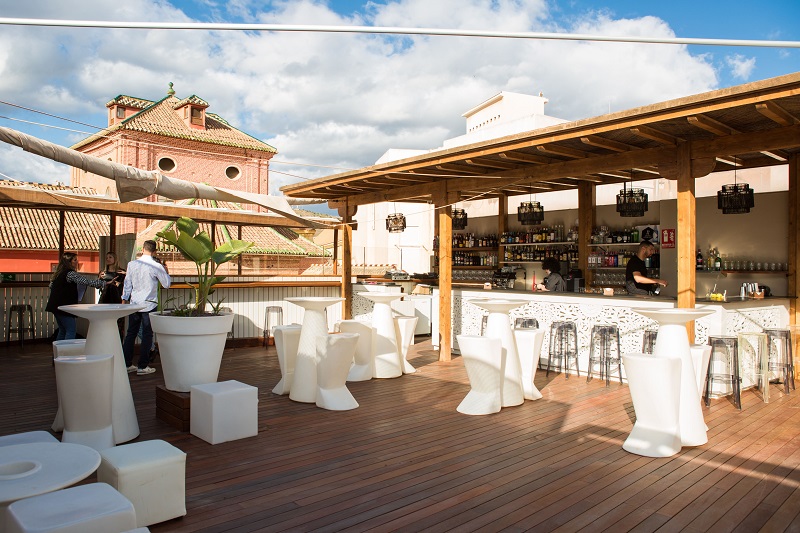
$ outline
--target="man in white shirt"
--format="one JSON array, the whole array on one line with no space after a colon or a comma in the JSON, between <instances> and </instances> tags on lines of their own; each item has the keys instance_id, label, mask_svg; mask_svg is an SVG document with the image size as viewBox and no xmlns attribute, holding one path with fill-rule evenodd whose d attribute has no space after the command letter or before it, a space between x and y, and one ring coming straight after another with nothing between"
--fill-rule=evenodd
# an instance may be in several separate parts
<instances>
[{"instance_id":1,"label":"man in white shirt","mask_svg":"<svg viewBox=\"0 0 800 533\"><path fill-rule=\"evenodd\" d=\"M153 333L150 321L149 313L157 307L158 289L159 282L164 288L170 288L171 278L162 264L153 258L156 247L155 241L149 239L143 243L142 257L129 263L123 289L122 302L146 306L140 311L129 315L127 333L123 343L123 351L128 373L136 371L137 375L147 375L155 372L155 368L149 367L150 348L153 343ZM143 331L138 367L133 365L133 357L135 341L140 329Z\"/></svg>"}]
</instances>

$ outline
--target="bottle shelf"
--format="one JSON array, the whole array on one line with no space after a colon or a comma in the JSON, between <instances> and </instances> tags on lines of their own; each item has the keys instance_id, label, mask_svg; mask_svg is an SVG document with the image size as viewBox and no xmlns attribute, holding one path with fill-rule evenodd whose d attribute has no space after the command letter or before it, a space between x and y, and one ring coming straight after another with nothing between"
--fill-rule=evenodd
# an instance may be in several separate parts
<instances>
[{"instance_id":1,"label":"bottle shelf","mask_svg":"<svg viewBox=\"0 0 800 533\"><path fill-rule=\"evenodd\" d=\"M626 243L615 243L593 244L588 244L588 247L601 248L627 247L638 247L640 243L636 242L630 242ZM652 243L657 249L660 244L657 243Z\"/></svg>"},{"instance_id":2,"label":"bottle shelf","mask_svg":"<svg viewBox=\"0 0 800 533\"><path fill-rule=\"evenodd\" d=\"M473 251L494 252L498 251L498 248L494 247L456 247L452 248L453 253L454 252L469 251ZM438 247L436 250L438 253Z\"/></svg>"},{"instance_id":3,"label":"bottle shelf","mask_svg":"<svg viewBox=\"0 0 800 533\"><path fill-rule=\"evenodd\" d=\"M789 272L785 270L696 270L696 274L721 274L725 276L729 274L768 274L785 275Z\"/></svg>"},{"instance_id":4,"label":"bottle shelf","mask_svg":"<svg viewBox=\"0 0 800 533\"><path fill-rule=\"evenodd\" d=\"M523 246L556 246L573 245L577 246L578 242L565 241L563 242L545 242L523 243L500 243L499 245L500 247Z\"/></svg>"}]
</instances>

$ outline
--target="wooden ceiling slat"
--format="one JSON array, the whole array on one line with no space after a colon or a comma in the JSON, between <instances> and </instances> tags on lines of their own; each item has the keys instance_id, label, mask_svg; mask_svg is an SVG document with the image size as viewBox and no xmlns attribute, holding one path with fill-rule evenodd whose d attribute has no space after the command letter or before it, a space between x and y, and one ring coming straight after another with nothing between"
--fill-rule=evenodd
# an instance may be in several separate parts
<instances>
[{"instance_id":1,"label":"wooden ceiling slat","mask_svg":"<svg viewBox=\"0 0 800 533\"><path fill-rule=\"evenodd\" d=\"M758 104L755 107L758 112L777 123L783 126L790 126L798 123L800 120L781 107L780 105L771 101Z\"/></svg>"},{"instance_id":2,"label":"wooden ceiling slat","mask_svg":"<svg viewBox=\"0 0 800 533\"><path fill-rule=\"evenodd\" d=\"M738 131L725 124L705 115L696 115L694 116L687 117L687 121L691 124L719 136L727 136L735 133L739 133Z\"/></svg>"},{"instance_id":3,"label":"wooden ceiling slat","mask_svg":"<svg viewBox=\"0 0 800 533\"><path fill-rule=\"evenodd\" d=\"M586 158L588 153L582 151L554 144L548 144L546 145L540 145L536 146L537 150L547 153L551 153L571 158L577 159Z\"/></svg>"},{"instance_id":4,"label":"wooden ceiling slat","mask_svg":"<svg viewBox=\"0 0 800 533\"><path fill-rule=\"evenodd\" d=\"M631 150L633 147L620 142L598 136L588 136L586 137L581 137L581 141L585 144L609 150L615 152L623 152Z\"/></svg>"},{"instance_id":5,"label":"wooden ceiling slat","mask_svg":"<svg viewBox=\"0 0 800 533\"><path fill-rule=\"evenodd\" d=\"M539 155L516 152L503 152L498 154L500 158L512 161L514 161L537 164L548 164L554 162L554 159Z\"/></svg>"}]
</instances>

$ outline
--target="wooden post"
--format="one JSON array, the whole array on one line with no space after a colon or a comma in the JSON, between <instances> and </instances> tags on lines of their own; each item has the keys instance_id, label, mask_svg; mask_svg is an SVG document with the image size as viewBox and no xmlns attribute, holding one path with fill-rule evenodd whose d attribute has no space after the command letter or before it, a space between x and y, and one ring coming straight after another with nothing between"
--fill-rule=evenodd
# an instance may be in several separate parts
<instances>
[{"instance_id":1,"label":"wooden post","mask_svg":"<svg viewBox=\"0 0 800 533\"><path fill-rule=\"evenodd\" d=\"M789 157L788 205L788 292L790 307L789 321L791 325L800 324L798 320L798 306L795 298L800 294L800 287L798 287L798 276L796 270L800 262L800 249L798 249L798 233L800 229L798 225L798 212L800 212L800 196L798 192L798 182L800 182L800 156L793 154Z\"/></svg>"},{"instance_id":2,"label":"wooden post","mask_svg":"<svg viewBox=\"0 0 800 533\"><path fill-rule=\"evenodd\" d=\"M345 300L342 304L342 313L343 319L352 319L352 301L353 297L352 280L352 220L357 210L357 206L347 206L343 208L339 208L339 215L342 219L342 258L341 281L341 295Z\"/></svg>"},{"instance_id":3,"label":"wooden post","mask_svg":"<svg viewBox=\"0 0 800 533\"><path fill-rule=\"evenodd\" d=\"M498 198L498 211L497 230L498 244L503 233L507 232L508 220L508 196L502 193ZM498 266L502 266L504 262L503 252L505 251L503 247L498 245Z\"/></svg>"},{"instance_id":4,"label":"wooden post","mask_svg":"<svg viewBox=\"0 0 800 533\"><path fill-rule=\"evenodd\" d=\"M677 234L676 238L677 254L677 308L694 309L696 297L695 261L696 233L696 210L695 181L692 175L691 162L691 149L689 143L682 142L677 146L676 156L678 197L677 202ZM694 343L694 321L686 323L687 332L690 343Z\"/></svg>"},{"instance_id":5,"label":"wooden post","mask_svg":"<svg viewBox=\"0 0 800 533\"><path fill-rule=\"evenodd\" d=\"M109 217L109 247L108 251L114 252L116 256L117 252L116 226L117 228L116 219L116 214L111 213ZM104 270L105 262L105 257L100 259L101 266Z\"/></svg>"},{"instance_id":6,"label":"wooden post","mask_svg":"<svg viewBox=\"0 0 800 533\"><path fill-rule=\"evenodd\" d=\"M338 264L339 234L339 230L337 226L333 231L333 248L332 252L333 256L332 258L333 264L333 275L338 275Z\"/></svg>"},{"instance_id":7,"label":"wooden post","mask_svg":"<svg viewBox=\"0 0 800 533\"><path fill-rule=\"evenodd\" d=\"M237 275L241 276L242 275L242 271L243 255L240 255L237 259ZM237 240L242 240L242 227L241 225L237 225Z\"/></svg>"},{"instance_id":8,"label":"wooden post","mask_svg":"<svg viewBox=\"0 0 800 533\"><path fill-rule=\"evenodd\" d=\"M583 274L585 282L587 285L592 281L593 273L589 271L588 266L589 245L590 243L592 230L594 226L595 216L594 196L595 186L592 182L579 182L578 187L579 234L578 239L579 267Z\"/></svg>"},{"instance_id":9,"label":"wooden post","mask_svg":"<svg viewBox=\"0 0 800 533\"><path fill-rule=\"evenodd\" d=\"M65 211L60 209L59 214L59 225L58 246L59 248L57 262L60 262L62 257L65 252Z\"/></svg>"},{"instance_id":10,"label":"wooden post","mask_svg":"<svg viewBox=\"0 0 800 533\"><path fill-rule=\"evenodd\" d=\"M437 209L439 245L438 255L439 259L439 270L438 274L439 290L439 361L450 361L452 348L452 209L450 205L458 199L457 193L444 192L437 199L435 203Z\"/></svg>"}]
</instances>

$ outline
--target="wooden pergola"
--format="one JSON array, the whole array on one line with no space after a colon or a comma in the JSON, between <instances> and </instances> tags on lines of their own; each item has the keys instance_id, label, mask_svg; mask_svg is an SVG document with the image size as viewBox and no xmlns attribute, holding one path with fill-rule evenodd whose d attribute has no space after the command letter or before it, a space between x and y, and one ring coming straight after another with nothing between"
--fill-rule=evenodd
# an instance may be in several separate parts
<instances>
[{"instance_id":1,"label":"wooden pergola","mask_svg":"<svg viewBox=\"0 0 800 533\"><path fill-rule=\"evenodd\" d=\"M788 75L486 141L433 152L282 187L283 194L297 198L322 198L343 217L342 295L352 302L351 273L352 221L358 206L382 202L432 202L438 208L440 360L449 360L451 348L452 229L451 204L474 196L499 197L498 233L505 231L508 196L572 189L578 189L580 268L586 272L589 243L594 215L593 190L596 186L662 177L677 181L678 197L677 245L678 259L677 285L678 307L693 308L695 304L695 179L716 171L782 165L789 166L789 201L788 286L790 298L800 294L796 272L798 261L798 191L800 148L800 72ZM796 323L797 304L791 299L790 322Z\"/></svg>"}]
</instances>

